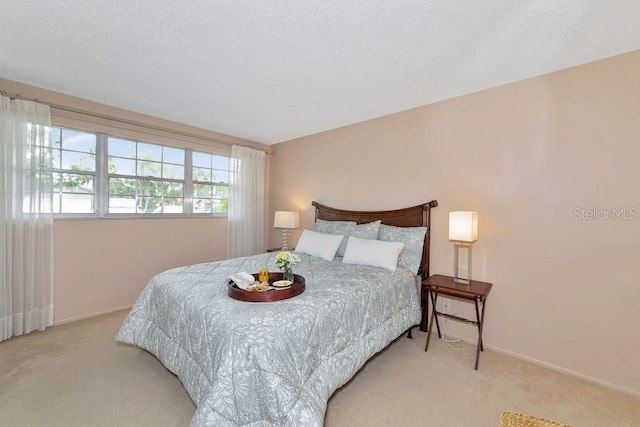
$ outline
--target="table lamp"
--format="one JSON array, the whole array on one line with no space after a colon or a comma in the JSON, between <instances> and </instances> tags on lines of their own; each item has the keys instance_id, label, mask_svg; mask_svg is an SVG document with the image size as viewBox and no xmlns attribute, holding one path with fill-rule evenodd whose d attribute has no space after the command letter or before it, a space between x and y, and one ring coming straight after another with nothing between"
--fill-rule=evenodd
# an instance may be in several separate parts
<instances>
[{"instance_id":1,"label":"table lamp","mask_svg":"<svg viewBox=\"0 0 640 427\"><path fill-rule=\"evenodd\" d=\"M454 211L449 213L449 240L453 242L454 246L454 270L453 281L459 283L470 284L472 277L472 244L478 239L478 216L477 212L463 211ZM460 248L467 248L468 254L467 279L459 277L459 261L458 257Z\"/></svg>"},{"instance_id":2,"label":"table lamp","mask_svg":"<svg viewBox=\"0 0 640 427\"><path fill-rule=\"evenodd\" d=\"M282 250L285 251L290 250L289 244L290 238L290 230L299 228L299 212L280 211L276 211L274 221L274 228L278 229L282 229Z\"/></svg>"}]
</instances>

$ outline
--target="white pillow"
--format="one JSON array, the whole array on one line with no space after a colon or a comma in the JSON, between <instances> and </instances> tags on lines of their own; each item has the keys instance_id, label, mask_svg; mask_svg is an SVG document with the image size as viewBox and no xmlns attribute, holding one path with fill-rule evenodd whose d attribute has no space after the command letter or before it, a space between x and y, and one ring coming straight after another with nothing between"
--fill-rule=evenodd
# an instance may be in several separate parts
<instances>
[{"instance_id":1,"label":"white pillow","mask_svg":"<svg viewBox=\"0 0 640 427\"><path fill-rule=\"evenodd\" d=\"M352 264L365 265L383 268L392 271L396 271L398 258L400 253L404 247L404 243L398 242L390 242L375 240L361 239L353 236L348 239L347 245L343 259L343 263Z\"/></svg>"},{"instance_id":2,"label":"white pillow","mask_svg":"<svg viewBox=\"0 0 640 427\"><path fill-rule=\"evenodd\" d=\"M332 261L344 237L343 235L326 234L305 229L302 234L296 246L295 251L322 258L328 261Z\"/></svg>"}]
</instances>

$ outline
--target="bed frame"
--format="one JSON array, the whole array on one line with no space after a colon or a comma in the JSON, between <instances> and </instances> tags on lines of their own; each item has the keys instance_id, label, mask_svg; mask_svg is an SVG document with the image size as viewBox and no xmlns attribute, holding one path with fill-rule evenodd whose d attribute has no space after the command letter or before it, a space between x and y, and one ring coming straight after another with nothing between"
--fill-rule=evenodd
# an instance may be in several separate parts
<instances>
[{"instance_id":1,"label":"bed frame","mask_svg":"<svg viewBox=\"0 0 640 427\"><path fill-rule=\"evenodd\" d=\"M354 221L360 224L380 220L383 224L401 227L426 226L427 230L424 241L421 265L418 273L423 279L429 277L431 221L431 208L437 207L438 203L435 199L424 204L402 209L382 211L357 211L337 209L326 206L314 201L311 203L315 208L315 220L319 219L331 221ZM420 325L420 331L427 331L428 298L425 293L421 291L422 318ZM411 329L408 335L411 338Z\"/></svg>"}]
</instances>

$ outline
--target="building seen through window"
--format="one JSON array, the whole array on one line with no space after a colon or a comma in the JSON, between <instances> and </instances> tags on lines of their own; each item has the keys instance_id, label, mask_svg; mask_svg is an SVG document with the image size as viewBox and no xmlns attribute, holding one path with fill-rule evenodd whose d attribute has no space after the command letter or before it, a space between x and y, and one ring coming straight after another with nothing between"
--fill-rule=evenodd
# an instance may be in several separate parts
<instances>
[{"instance_id":1,"label":"building seen through window","mask_svg":"<svg viewBox=\"0 0 640 427\"><path fill-rule=\"evenodd\" d=\"M54 212L60 216L82 216L195 215L226 215L228 208L229 156L220 155L153 143L123 139L110 136L62 128L51 128L52 148L51 152L54 182Z\"/></svg>"}]
</instances>

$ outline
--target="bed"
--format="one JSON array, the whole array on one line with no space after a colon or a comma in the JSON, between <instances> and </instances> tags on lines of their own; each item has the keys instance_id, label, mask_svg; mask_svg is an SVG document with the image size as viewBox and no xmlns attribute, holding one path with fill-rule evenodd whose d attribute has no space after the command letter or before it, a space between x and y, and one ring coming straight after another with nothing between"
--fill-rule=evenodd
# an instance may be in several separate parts
<instances>
[{"instance_id":1,"label":"bed","mask_svg":"<svg viewBox=\"0 0 640 427\"><path fill-rule=\"evenodd\" d=\"M296 273L306 278L305 292L293 298L269 303L249 303L229 298L225 278L240 271L256 272L265 265L275 272L274 253L181 267L160 273L147 284L117 334L117 341L138 346L150 352L181 380L197 407L191 426L319 426L323 425L327 402L332 393L352 378L368 359L415 325L426 328L426 313L422 313L421 305L426 306L425 298L420 296L417 278L429 276L430 209L438 205L436 200L410 208L388 211L350 211L331 208L315 202L316 219L327 222L350 221L363 225L379 220L388 227L427 227L417 272L399 265L395 272L371 266L344 264L339 256L332 261L300 253L301 263L294 267Z\"/></svg>"}]
</instances>

